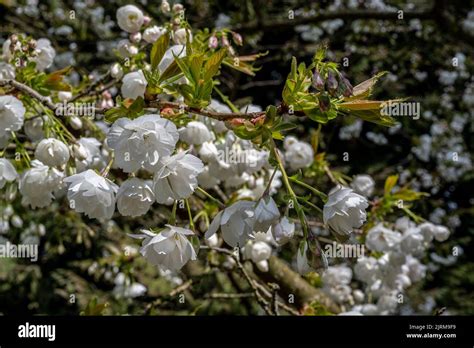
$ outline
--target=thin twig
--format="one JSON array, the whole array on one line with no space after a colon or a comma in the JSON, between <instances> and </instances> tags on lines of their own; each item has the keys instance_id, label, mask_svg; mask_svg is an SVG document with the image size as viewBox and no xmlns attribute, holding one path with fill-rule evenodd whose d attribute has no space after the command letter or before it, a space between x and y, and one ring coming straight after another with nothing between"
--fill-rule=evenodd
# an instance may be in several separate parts
<instances>
[{"instance_id":1,"label":"thin twig","mask_svg":"<svg viewBox=\"0 0 474 348\"><path fill-rule=\"evenodd\" d=\"M258 112L242 113L237 113L233 112L227 113L221 113L208 110L201 108L192 107L181 103L165 101L158 101L149 102L151 107L155 107L160 109L164 108L168 108L177 109L186 112L193 113L219 120L224 121L238 118L245 119L254 119L265 115L265 111Z\"/></svg>"},{"instance_id":2,"label":"thin twig","mask_svg":"<svg viewBox=\"0 0 474 348\"><path fill-rule=\"evenodd\" d=\"M255 295L252 291L251 293L212 293L205 296L204 297L204 298L213 299L237 299L255 297Z\"/></svg>"},{"instance_id":3,"label":"thin twig","mask_svg":"<svg viewBox=\"0 0 474 348\"><path fill-rule=\"evenodd\" d=\"M275 315L279 315L278 308L278 291L280 288L278 284L274 283L268 283L269 286L272 290L272 306L271 306L273 314Z\"/></svg>"},{"instance_id":4,"label":"thin twig","mask_svg":"<svg viewBox=\"0 0 474 348\"><path fill-rule=\"evenodd\" d=\"M56 107L49 98L42 95L38 92L30 87L17 81L13 79L6 79L4 80L0 80L0 87L9 86L21 91L26 94L33 98L38 100L39 101L44 105L54 112L56 109Z\"/></svg>"},{"instance_id":5,"label":"thin twig","mask_svg":"<svg viewBox=\"0 0 474 348\"><path fill-rule=\"evenodd\" d=\"M330 170L328 166L325 166L324 169L325 172L329 178L334 184L338 185L339 183L335 178Z\"/></svg>"},{"instance_id":6,"label":"thin twig","mask_svg":"<svg viewBox=\"0 0 474 348\"><path fill-rule=\"evenodd\" d=\"M269 298L273 298L273 294L269 291L261 284L250 276L247 271L242 264L238 255L237 255L231 250L223 248L214 247L210 247L205 245L200 248L206 250L211 250L231 256L235 261L237 266L253 290L257 301L265 311L269 315L276 315L271 309L271 305L261 294ZM277 302L279 307L283 309L289 313L293 315L300 315L298 311L275 298Z\"/></svg>"},{"instance_id":7,"label":"thin twig","mask_svg":"<svg viewBox=\"0 0 474 348\"><path fill-rule=\"evenodd\" d=\"M269 308L269 304L267 300L263 297L255 280L251 278L247 271L241 262L239 256L229 249L214 247L205 246L201 246L201 249L208 249L212 250L231 256L235 261L238 268L241 272L248 283L253 290L257 301L264 310L268 316L273 314Z\"/></svg>"},{"instance_id":8,"label":"thin twig","mask_svg":"<svg viewBox=\"0 0 474 348\"><path fill-rule=\"evenodd\" d=\"M104 83L107 78L110 77L110 72L107 72L98 78L98 79L91 83L85 88L76 95L71 98L69 102L73 102L82 97L87 95L92 91L98 86L103 83Z\"/></svg>"},{"instance_id":9,"label":"thin twig","mask_svg":"<svg viewBox=\"0 0 474 348\"><path fill-rule=\"evenodd\" d=\"M159 298L150 303L146 306L144 314L149 314L153 307L156 307L169 300L179 293L181 293L188 289L192 284L192 280L189 280L170 291L170 293Z\"/></svg>"}]
</instances>

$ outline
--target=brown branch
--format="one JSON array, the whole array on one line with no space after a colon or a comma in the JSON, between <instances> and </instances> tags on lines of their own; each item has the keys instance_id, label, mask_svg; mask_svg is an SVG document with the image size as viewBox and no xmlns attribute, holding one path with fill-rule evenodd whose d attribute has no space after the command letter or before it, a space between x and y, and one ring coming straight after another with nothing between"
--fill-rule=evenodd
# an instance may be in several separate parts
<instances>
[{"instance_id":1,"label":"brown branch","mask_svg":"<svg viewBox=\"0 0 474 348\"><path fill-rule=\"evenodd\" d=\"M255 295L252 291L251 293L212 293L205 296L204 298L209 299L221 299L225 300L230 299L228 300L255 297Z\"/></svg>"},{"instance_id":2,"label":"brown branch","mask_svg":"<svg viewBox=\"0 0 474 348\"><path fill-rule=\"evenodd\" d=\"M54 112L56 109L56 107L49 98L42 95L38 92L30 87L17 81L13 79L7 79L3 80L0 80L0 87L9 86L18 90L41 102L44 105Z\"/></svg>"},{"instance_id":3,"label":"brown branch","mask_svg":"<svg viewBox=\"0 0 474 348\"><path fill-rule=\"evenodd\" d=\"M275 315L279 315L278 308L278 291L280 288L278 284L274 283L269 283L269 285L272 290L272 305L271 307L274 314Z\"/></svg>"},{"instance_id":4,"label":"brown branch","mask_svg":"<svg viewBox=\"0 0 474 348\"><path fill-rule=\"evenodd\" d=\"M228 113L221 113L201 108L192 107L182 103L156 100L150 102L144 111L151 112L160 112L162 109L167 108L175 109L186 112L197 114L214 119L222 121L226 121L234 119L242 119L253 120L266 115L265 111L245 113L236 113L232 112ZM0 87L9 86L14 88L36 99L48 108L55 113L57 107L49 98L42 95L38 92L30 87L13 79L8 79L4 80L0 80ZM277 112L280 114L284 114L289 112L288 106L282 103L281 105L277 107ZM90 92L92 89L85 88L87 89L72 98L69 102L73 102L84 95ZM102 115L109 109L96 108L94 111L96 115ZM304 112L295 112L291 115L300 116L305 116ZM166 117L173 117L171 116L163 116Z\"/></svg>"},{"instance_id":5,"label":"brown branch","mask_svg":"<svg viewBox=\"0 0 474 348\"><path fill-rule=\"evenodd\" d=\"M231 256L236 262L237 266L244 276L246 280L252 288L257 300L267 314L272 315L276 315L278 314L277 310L276 312L272 311L272 304L262 296L264 296L273 301L273 305L278 307L293 315L301 315L298 311L293 308L285 303L278 300L276 296L276 291L274 287L272 293L267 289L255 279L251 277L248 271L244 267L240 261L240 258L231 250L223 248L218 248L206 246L201 246L201 249L213 250L217 252L225 254Z\"/></svg>"},{"instance_id":6,"label":"brown branch","mask_svg":"<svg viewBox=\"0 0 474 348\"><path fill-rule=\"evenodd\" d=\"M161 109L166 108L177 109L186 112L198 114L204 116L218 120L224 121L238 118L245 119L254 119L259 117L265 115L265 111L258 112L244 113L220 113L200 108L193 107L180 103L165 101L152 101L149 106Z\"/></svg>"},{"instance_id":7,"label":"brown branch","mask_svg":"<svg viewBox=\"0 0 474 348\"><path fill-rule=\"evenodd\" d=\"M240 260L240 257L231 250L223 248L212 247L206 246L201 246L201 249L208 249L216 251L227 255L232 257L236 263L237 267L241 272L248 283L252 289L257 301L268 316L273 314L270 309L268 301L262 296L260 284L258 284L256 280L252 279Z\"/></svg>"},{"instance_id":8,"label":"brown branch","mask_svg":"<svg viewBox=\"0 0 474 348\"><path fill-rule=\"evenodd\" d=\"M319 289L312 286L303 278L297 273L292 270L286 263L275 256L271 256L268 262L269 264L269 268L268 272L257 272L261 278L270 282L277 283L280 287L282 293L286 296L292 296L294 298L295 304L302 308L314 301L318 302L331 312L334 313L340 313L340 308L332 300ZM281 307L280 302L279 305Z\"/></svg>"},{"instance_id":9,"label":"brown branch","mask_svg":"<svg viewBox=\"0 0 474 348\"><path fill-rule=\"evenodd\" d=\"M176 295L183 292L189 288L192 284L192 280L189 280L184 283L173 289L170 293L159 298L148 304L145 309L144 314L146 315L150 313L153 308L154 307L158 306L165 302L170 300Z\"/></svg>"}]
</instances>

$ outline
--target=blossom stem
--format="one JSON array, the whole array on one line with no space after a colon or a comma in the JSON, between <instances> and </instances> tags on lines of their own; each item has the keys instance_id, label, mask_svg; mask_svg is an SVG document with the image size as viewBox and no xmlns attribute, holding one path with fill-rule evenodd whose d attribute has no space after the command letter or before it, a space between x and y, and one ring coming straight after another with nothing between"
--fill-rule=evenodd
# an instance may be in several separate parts
<instances>
[{"instance_id":1,"label":"blossom stem","mask_svg":"<svg viewBox=\"0 0 474 348\"><path fill-rule=\"evenodd\" d=\"M336 179L327 165L324 168L324 170L327 175L332 182L336 185L340 184L339 183Z\"/></svg>"},{"instance_id":2,"label":"blossom stem","mask_svg":"<svg viewBox=\"0 0 474 348\"><path fill-rule=\"evenodd\" d=\"M289 180L299 185L308 189L316 195L320 197L323 201L324 203L327 199L327 195L326 194L307 184L293 177L289 177Z\"/></svg>"},{"instance_id":3,"label":"blossom stem","mask_svg":"<svg viewBox=\"0 0 474 348\"><path fill-rule=\"evenodd\" d=\"M15 133L16 132L11 132L12 137L20 150L20 154L25 158L27 166L30 167L31 158L30 157L27 151L23 145L18 139Z\"/></svg>"},{"instance_id":4,"label":"blossom stem","mask_svg":"<svg viewBox=\"0 0 474 348\"><path fill-rule=\"evenodd\" d=\"M239 111L235 106L230 100L228 97L223 94L217 86L213 86L214 89L221 99L221 100L225 102L233 112L237 112L238 113Z\"/></svg>"},{"instance_id":5,"label":"blossom stem","mask_svg":"<svg viewBox=\"0 0 474 348\"><path fill-rule=\"evenodd\" d=\"M192 214L190 207L189 200L187 199L185 199L185 203L188 214L189 220L189 224L192 231L195 232L195 227Z\"/></svg>"},{"instance_id":6,"label":"blossom stem","mask_svg":"<svg viewBox=\"0 0 474 348\"><path fill-rule=\"evenodd\" d=\"M176 221L176 217L177 205L178 201L176 200L175 199L173 206L171 214L169 219L168 222L169 225L174 225Z\"/></svg>"},{"instance_id":7,"label":"blossom stem","mask_svg":"<svg viewBox=\"0 0 474 348\"><path fill-rule=\"evenodd\" d=\"M305 203L316 210L322 214L323 213L322 209L317 206L314 204L306 200L303 200L304 204Z\"/></svg>"},{"instance_id":8,"label":"blossom stem","mask_svg":"<svg viewBox=\"0 0 474 348\"><path fill-rule=\"evenodd\" d=\"M218 199L214 197L207 192L203 189L201 187L197 187L196 190L219 205L221 208L225 208L225 204Z\"/></svg>"},{"instance_id":9,"label":"blossom stem","mask_svg":"<svg viewBox=\"0 0 474 348\"><path fill-rule=\"evenodd\" d=\"M287 174L285 170L281 159L275 143L272 139L272 149L274 153L279 167L282 174L283 180L284 183L289 195L290 195L292 200L299 219L300 219L305 239L308 237L309 233L308 228L303 210L298 201L298 199L292 188Z\"/></svg>"},{"instance_id":10,"label":"blossom stem","mask_svg":"<svg viewBox=\"0 0 474 348\"><path fill-rule=\"evenodd\" d=\"M261 197L262 197L266 196L269 192L271 187L271 184L277 171L277 169L275 168L263 193Z\"/></svg>"},{"instance_id":11,"label":"blossom stem","mask_svg":"<svg viewBox=\"0 0 474 348\"><path fill-rule=\"evenodd\" d=\"M111 156L111 158L108 163L106 167L104 169L100 174L102 177L106 178L108 175L114 161L114 156Z\"/></svg>"}]
</instances>

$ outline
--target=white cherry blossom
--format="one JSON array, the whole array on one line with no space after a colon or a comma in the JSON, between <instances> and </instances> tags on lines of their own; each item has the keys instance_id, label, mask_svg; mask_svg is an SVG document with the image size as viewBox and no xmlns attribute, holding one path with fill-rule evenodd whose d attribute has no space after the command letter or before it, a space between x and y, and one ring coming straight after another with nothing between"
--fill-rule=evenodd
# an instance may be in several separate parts
<instances>
[{"instance_id":1,"label":"white cherry blossom","mask_svg":"<svg viewBox=\"0 0 474 348\"><path fill-rule=\"evenodd\" d=\"M88 217L98 219L103 218L110 219L114 213L115 207L115 195L118 189L117 185L105 178L101 176L94 171L89 169L81 173L70 176L64 179L64 182L69 184L67 195L70 207L76 211L81 213L85 213Z\"/></svg>"},{"instance_id":2,"label":"white cherry blossom","mask_svg":"<svg viewBox=\"0 0 474 348\"><path fill-rule=\"evenodd\" d=\"M198 184L198 175L203 171L204 167L202 161L198 158L185 152L182 152L170 157L164 158L161 162L161 168L155 173L154 180L154 190L157 202L160 203L164 203L170 198L176 200L189 197L194 191Z\"/></svg>"},{"instance_id":3,"label":"white cherry blossom","mask_svg":"<svg viewBox=\"0 0 474 348\"><path fill-rule=\"evenodd\" d=\"M118 191L117 196L117 208L121 215L134 217L146 214L155 200L155 197L151 187L151 183L145 181L137 178L131 178L123 182Z\"/></svg>"},{"instance_id":4,"label":"white cherry blossom","mask_svg":"<svg viewBox=\"0 0 474 348\"><path fill-rule=\"evenodd\" d=\"M332 231L343 236L347 236L352 232L354 228L360 228L366 219L366 214L365 209L369 206L366 198L356 193L354 193L352 189L339 185L338 185L329 192L328 199L323 208L323 217L324 223L330 227Z\"/></svg>"},{"instance_id":5,"label":"white cherry blossom","mask_svg":"<svg viewBox=\"0 0 474 348\"><path fill-rule=\"evenodd\" d=\"M169 270L174 271L180 270L188 261L197 259L196 253L188 237L194 235L192 231L187 229L169 225L166 225L166 227L156 234L148 230L141 230L142 234L132 235L132 237L143 239L142 246L140 252L151 264L162 267Z\"/></svg>"}]
</instances>

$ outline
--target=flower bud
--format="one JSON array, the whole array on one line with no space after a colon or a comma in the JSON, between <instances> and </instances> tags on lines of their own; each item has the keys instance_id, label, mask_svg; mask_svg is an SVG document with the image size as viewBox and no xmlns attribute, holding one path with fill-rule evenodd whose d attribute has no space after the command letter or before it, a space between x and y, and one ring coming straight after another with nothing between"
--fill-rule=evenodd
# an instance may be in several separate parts
<instances>
[{"instance_id":1,"label":"flower bud","mask_svg":"<svg viewBox=\"0 0 474 348\"><path fill-rule=\"evenodd\" d=\"M233 39L236 44L240 46L244 45L243 44L243 40L241 35L237 33L233 32L232 33Z\"/></svg>"},{"instance_id":2,"label":"flower bud","mask_svg":"<svg viewBox=\"0 0 474 348\"><path fill-rule=\"evenodd\" d=\"M103 92L102 91L102 96L103 98L108 100L113 98L112 97L112 96L108 90L107 90Z\"/></svg>"},{"instance_id":3,"label":"flower bud","mask_svg":"<svg viewBox=\"0 0 474 348\"><path fill-rule=\"evenodd\" d=\"M28 44L31 50L32 49L36 49L37 45L37 41L33 39L31 39L28 43Z\"/></svg>"},{"instance_id":4,"label":"flower bud","mask_svg":"<svg viewBox=\"0 0 474 348\"><path fill-rule=\"evenodd\" d=\"M88 154L86 149L83 144L77 143L72 145L72 151L74 158L80 161L83 160L87 159Z\"/></svg>"},{"instance_id":5,"label":"flower bud","mask_svg":"<svg viewBox=\"0 0 474 348\"><path fill-rule=\"evenodd\" d=\"M143 25L146 26L151 22L151 18L148 16L144 16L143 19Z\"/></svg>"},{"instance_id":6,"label":"flower bud","mask_svg":"<svg viewBox=\"0 0 474 348\"><path fill-rule=\"evenodd\" d=\"M174 13L178 13L184 10L184 8L182 4L176 3L178 4L174 4L172 9Z\"/></svg>"},{"instance_id":7,"label":"flower bud","mask_svg":"<svg viewBox=\"0 0 474 348\"><path fill-rule=\"evenodd\" d=\"M185 45L187 42L188 39L191 43L193 38L191 31L189 29L181 28L180 28L173 33L173 38L176 44Z\"/></svg>"},{"instance_id":8,"label":"flower bud","mask_svg":"<svg viewBox=\"0 0 474 348\"><path fill-rule=\"evenodd\" d=\"M331 71L329 71L326 83L326 86L329 92L332 94L337 90L338 84L338 83L334 75Z\"/></svg>"},{"instance_id":9,"label":"flower bud","mask_svg":"<svg viewBox=\"0 0 474 348\"><path fill-rule=\"evenodd\" d=\"M110 72L111 76L115 79L120 79L123 75L123 70L120 64L116 63L115 64L114 63L110 69Z\"/></svg>"},{"instance_id":10,"label":"flower bud","mask_svg":"<svg viewBox=\"0 0 474 348\"><path fill-rule=\"evenodd\" d=\"M319 97L318 95L319 106L321 111L324 112L329 110L330 106L330 98L326 95L320 95Z\"/></svg>"},{"instance_id":11,"label":"flower bud","mask_svg":"<svg viewBox=\"0 0 474 348\"><path fill-rule=\"evenodd\" d=\"M214 49L218 47L218 41L217 37L213 35L213 37L212 35L209 39L208 47L211 49Z\"/></svg>"},{"instance_id":12,"label":"flower bud","mask_svg":"<svg viewBox=\"0 0 474 348\"><path fill-rule=\"evenodd\" d=\"M166 107L160 110L160 114L164 116L169 116L174 115L174 112L172 108Z\"/></svg>"},{"instance_id":13,"label":"flower bud","mask_svg":"<svg viewBox=\"0 0 474 348\"><path fill-rule=\"evenodd\" d=\"M163 0L161 4L161 8L160 6L162 12L165 13L165 14L170 12L170 4L167 2L169 1Z\"/></svg>"},{"instance_id":14,"label":"flower bud","mask_svg":"<svg viewBox=\"0 0 474 348\"><path fill-rule=\"evenodd\" d=\"M18 36L17 34L13 34L10 36L10 40L11 44L15 44L18 40Z\"/></svg>"},{"instance_id":15,"label":"flower bud","mask_svg":"<svg viewBox=\"0 0 474 348\"><path fill-rule=\"evenodd\" d=\"M353 92L353 87L349 81L348 79L343 76L341 76L341 83L344 87L343 95L346 97L348 97L352 96Z\"/></svg>"},{"instance_id":16,"label":"flower bud","mask_svg":"<svg viewBox=\"0 0 474 348\"><path fill-rule=\"evenodd\" d=\"M77 130L81 129L83 125L82 121L79 117L75 116L71 116L69 120L70 124L73 129Z\"/></svg>"},{"instance_id":17,"label":"flower bud","mask_svg":"<svg viewBox=\"0 0 474 348\"><path fill-rule=\"evenodd\" d=\"M240 118L235 118L230 121L230 123L231 125L236 127L241 125L244 124L245 120L246 119Z\"/></svg>"},{"instance_id":18,"label":"flower bud","mask_svg":"<svg viewBox=\"0 0 474 348\"><path fill-rule=\"evenodd\" d=\"M221 39L222 43L222 46L227 47L231 46L230 45L230 43L227 37L228 36L223 35Z\"/></svg>"},{"instance_id":19,"label":"flower bud","mask_svg":"<svg viewBox=\"0 0 474 348\"><path fill-rule=\"evenodd\" d=\"M139 43L141 40L142 36L140 32L138 32L130 34L130 41L133 43Z\"/></svg>"},{"instance_id":20,"label":"flower bud","mask_svg":"<svg viewBox=\"0 0 474 348\"><path fill-rule=\"evenodd\" d=\"M315 89L319 91L323 90L324 86L324 82L321 77L321 76L318 71L319 70L315 70L313 77L312 84Z\"/></svg>"},{"instance_id":21,"label":"flower bud","mask_svg":"<svg viewBox=\"0 0 474 348\"><path fill-rule=\"evenodd\" d=\"M6 200L11 202L11 201L15 200L18 190L18 189L17 185L11 185L7 186L5 194Z\"/></svg>"}]
</instances>

